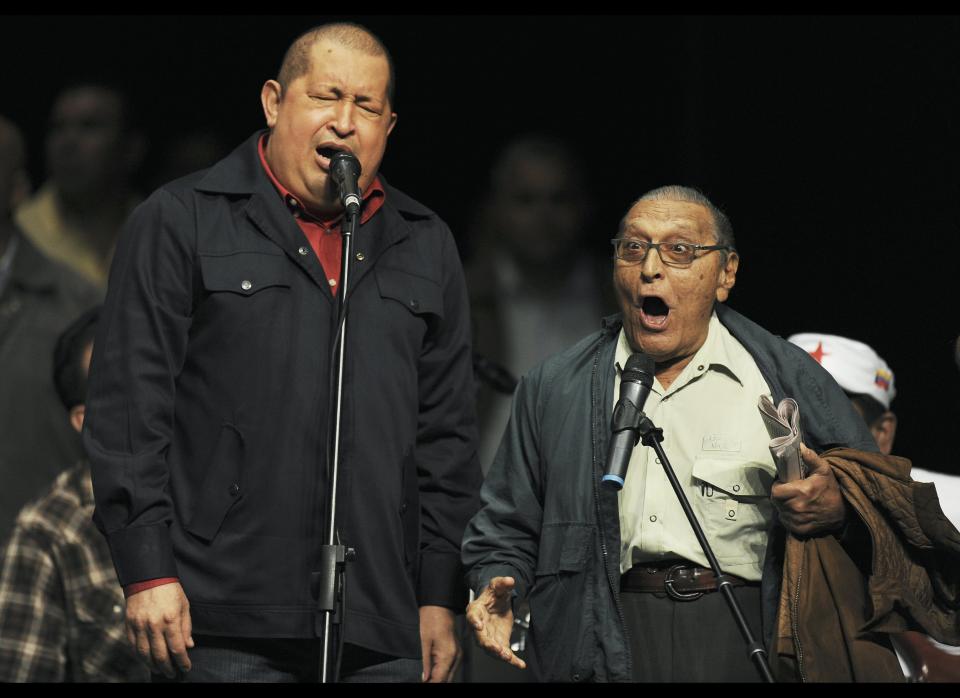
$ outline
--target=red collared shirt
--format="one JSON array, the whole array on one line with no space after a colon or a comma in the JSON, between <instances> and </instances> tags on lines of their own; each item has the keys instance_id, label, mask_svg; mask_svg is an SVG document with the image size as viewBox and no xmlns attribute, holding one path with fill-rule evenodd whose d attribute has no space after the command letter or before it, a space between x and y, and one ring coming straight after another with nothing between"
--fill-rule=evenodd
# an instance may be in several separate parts
<instances>
[{"instance_id":1,"label":"red collared shirt","mask_svg":"<svg viewBox=\"0 0 960 698\"><path fill-rule=\"evenodd\" d=\"M322 265L332 291L336 295L340 278L342 251L341 226L342 214L330 220L322 220L311 215L297 198L278 181L267 163L265 155L266 133L259 140L258 149L262 166L296 220ZM383 205L385 198L385 190L377 176L364 192L361 210L360 225L366 223Z\"/></svg>"}]
</instances>

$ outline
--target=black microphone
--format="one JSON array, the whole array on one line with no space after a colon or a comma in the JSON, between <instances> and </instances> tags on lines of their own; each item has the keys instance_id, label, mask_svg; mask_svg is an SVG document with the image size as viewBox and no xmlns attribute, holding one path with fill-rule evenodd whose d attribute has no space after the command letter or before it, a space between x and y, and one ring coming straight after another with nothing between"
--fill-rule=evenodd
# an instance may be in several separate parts
<instances>
[{"instance_id":1,"label":"black microphone","mask_svg":"<svg viewBox=\"0 0 960 698\"><path fill-rule=\"evenodd\" d=\"M343 151L337 151L331 158L330 170L332 178L337 187L341 201L348 216L357 216L360 210L361 198L358 186L358 180L361 173L361 166L359 160L351 153Z\"/></svg>"},{"instance_id":2,"label":"black microphone","mask_svg":"<svg viewBox=\"0 0 960 698\"><path fill-rule=\"evenodd\" d=\"M611 427L612 435L607 457L606 470L601 482L615 490L622 489L632 452L639 439L639 425L643 407L651 391L655 369L655 363L651 356L638 352L630 355L621 374L620 397L614 409Z\"/></svg>"}]
</instances>

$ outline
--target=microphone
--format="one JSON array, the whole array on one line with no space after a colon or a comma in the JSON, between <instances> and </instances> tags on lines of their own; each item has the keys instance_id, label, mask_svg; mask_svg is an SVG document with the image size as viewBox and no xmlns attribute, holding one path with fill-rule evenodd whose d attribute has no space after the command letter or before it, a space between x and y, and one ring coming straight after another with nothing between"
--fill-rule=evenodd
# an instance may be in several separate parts
<instances>
[{"instance_id":1,"label":"microphone","mask_svg":"<svg viewBox=\"0 0 960 698\"><path fill-rule=\"evenodd\" d=\"M358 181L361 171L360 161L351 153L343 151L337 151L331 158L330 170L332 178L338 190L341 202L348 216L357 216L360 210L361 196L358 187Z\"/></svg>"},{"instance_id":2,"label":"microphone","mask_svg":"<svg viewBox=\"0 0 960 698\"><path fill-rule=\"evenodd\" d=\"M608 452L606 470L602 480L603 484L615 490L623 489L626 473L632 452L639 439L639 425L643 407L652 387L655 369L655 362L651 357L641 352L630 354L621 374L620 397L614 409L611 427L612 435Z\"/></svg>"}]
</instances>

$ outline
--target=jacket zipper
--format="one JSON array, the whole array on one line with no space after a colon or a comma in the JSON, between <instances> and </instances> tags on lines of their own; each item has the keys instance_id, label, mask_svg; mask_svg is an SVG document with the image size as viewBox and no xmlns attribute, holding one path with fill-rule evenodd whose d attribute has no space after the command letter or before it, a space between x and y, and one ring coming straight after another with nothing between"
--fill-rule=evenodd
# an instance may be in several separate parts
<instances>
[{"instance_id":1,"label":"jacket zipper","mask_svg":"<svg viewBox=\"0 0 960 698\"><path fill-rule=\"evenodd\" d=\"M618 591L618 585L611 574L608 562L609 556L606 541L600 497L598 488L597 433L595 419L603 412L598 410L598 393L599 385L597 381L598 364L602 346L602 340L598 344L594 360L592 380L592 396L593 400L591 426L592 445L593 487L604 569L612 592L624 639L628 638L627 626ZM627 643L626 659L627 679L632 680L632 657Z\"/></svg>"},{"instance_id":2,"label":"jacket zipper","mask_svg":"<svg viewBox=\"0 0 960 698\"><path fill-rule=\"evenodd\" d=\"M794 643L797 654L798 671L799 671L801 682L806 683L807 680L803 668L803 653L798 630L798 608L803 566L801 561L794 593L793 603L793 607L791 615L791 623Z\"/></svg>"}]
</instances>

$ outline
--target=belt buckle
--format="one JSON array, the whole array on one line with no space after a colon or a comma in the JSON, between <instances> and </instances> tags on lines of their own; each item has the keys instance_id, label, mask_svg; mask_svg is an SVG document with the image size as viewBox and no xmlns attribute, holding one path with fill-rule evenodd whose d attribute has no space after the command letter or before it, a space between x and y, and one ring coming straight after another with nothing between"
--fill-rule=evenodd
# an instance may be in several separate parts
<instances>
[{"instance_id":1,"label":"belt buckle","mask_svg":"<svg viewBox=\"0 0 960 698\"><path fill-rule=\"evenodd\" d=\"M680 592L673 588L673 574L678 571L686 569L694 569L696 565L685 563L679 563L669 568L666 574L664 582L664 587L668 596L676 601L693 601L703 596L704 592L700 591L692 592Z\"/></svg>"}]
</instances>

